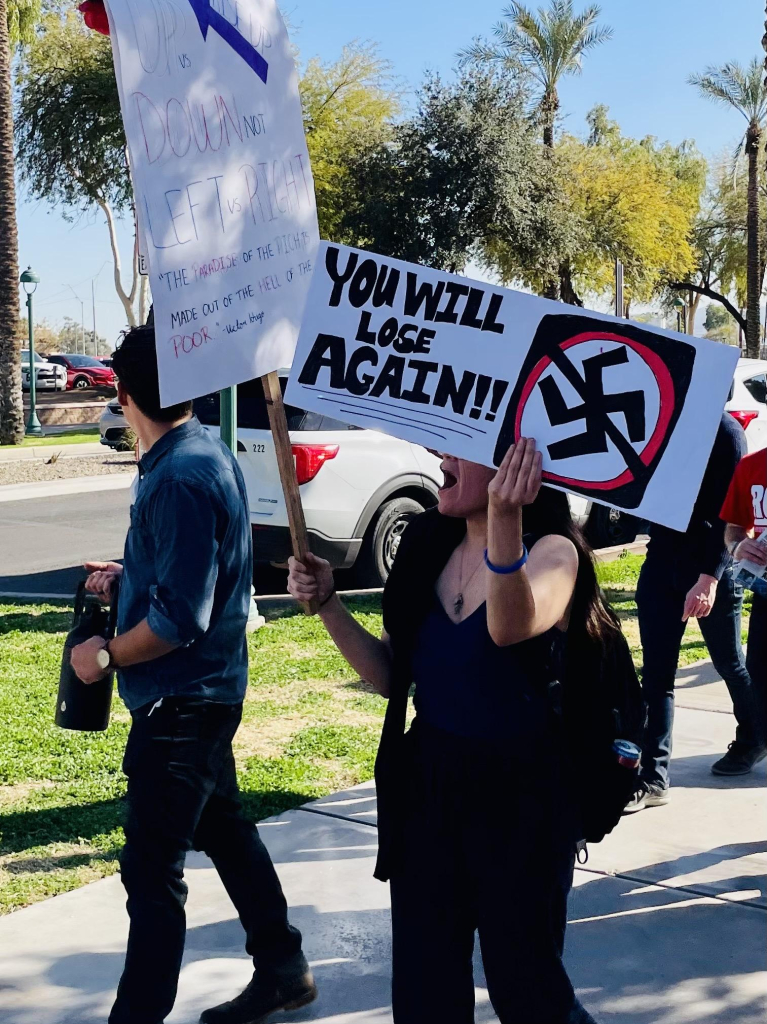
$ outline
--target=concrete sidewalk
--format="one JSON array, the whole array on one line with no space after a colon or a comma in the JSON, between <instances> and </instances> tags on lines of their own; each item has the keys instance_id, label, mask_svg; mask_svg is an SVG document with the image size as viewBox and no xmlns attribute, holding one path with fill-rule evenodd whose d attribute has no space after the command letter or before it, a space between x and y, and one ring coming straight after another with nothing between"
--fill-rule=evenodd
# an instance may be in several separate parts
<instances>
[{"instance_id":1,"label":"concrete sidewalk","mask_svg":"<svg viewBox=\"0 0 767 1024\"><path fill-rule=\"evenodd\" d=\"M605 842L591 849L588 864L578 870L570 905L567 962L580 997L601 1024L763 1024L767 1008L764 944L767 902L762 877L767 866L764 820L764 770L734 781L712 777L709 767L733 736L733 716L714 711L681 707L677 714L672 803L628 817ZM372 879L376 843L374 790L368 784L285 814L260 826L278 869L320 987L321 997L312 1007L278 1019L342 1024L386 1024L390 1021L388 888ZM114 877L0 919L0 1020L7 1024L104 1024L121 968L127 928L120 878ZM247 983L252 969L242 950L243 933L214 870L202 855L194 855L189 862L188 940L177 1005L167 1024L193 1024L203 1008L229 997ZM477 1021L495 1021L477 958Z\"/></svg>"},{"instance_id":2,"label":"concrete sidewalk","mask_svg":"<svg viewBox=\"0 0 767 1024\"><path fill-rule=\"evenodd\" d=\"M127 471L84 477L77 477L27 483L0 485L0 503L93 492L129 489L136 472Z\"/></svg>"}]
</instances>

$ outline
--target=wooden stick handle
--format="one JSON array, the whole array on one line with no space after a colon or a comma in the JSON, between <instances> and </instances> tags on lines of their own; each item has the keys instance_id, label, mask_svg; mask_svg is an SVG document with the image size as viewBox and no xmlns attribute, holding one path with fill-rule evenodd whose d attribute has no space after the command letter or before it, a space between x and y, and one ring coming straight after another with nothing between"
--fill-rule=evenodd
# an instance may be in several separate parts
<instances>
[{"instance_id":1,"label":"wooden stick handle","mask_svg":"<svg viewBox=\"0 0 767 1024\"><path fill-rule=\"evenodd\" d=\"M262 381L281 482L287 510L293 553L298 561L305 562L309 547L305 520L295 468L279 378L276 371L262 376ZM307 614L315 614L320 606L317 599L303 606Z\"/></svg>"}]
</instances>

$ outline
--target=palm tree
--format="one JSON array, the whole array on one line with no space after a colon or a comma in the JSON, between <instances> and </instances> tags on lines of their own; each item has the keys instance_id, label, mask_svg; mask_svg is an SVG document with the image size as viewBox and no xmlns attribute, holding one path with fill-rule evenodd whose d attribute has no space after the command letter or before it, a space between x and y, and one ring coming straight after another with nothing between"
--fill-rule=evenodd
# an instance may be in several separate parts
<instances>
[{"instance_id":1,"label":"palm tree","mask_svg":"<svg viewBox=\"0 0 767 1024\"><path fill-rule=\"evenodd\" d=\"M761 264L759 196L759 154L767 107L767 91L763 78L764 69L761 61L755 57L744 69L738 62L730 62L719 68L710 66L702 74L690 76L689 83L698 88L705 97L734 108L746 119L747 127L735 157L745 152L748 162L747 245L746 355L758 359L760 347L760 324Z\"/></svg>"},{"instance_id":2,"label":"palm tree","mask_svg":"<svg viewBox=\"0 0 767 1024\"><path fill-rule=\"evenodd\" d=\"M572 0L550 0L548 9L540 8L535 12L517 2L512 2L504 12L504 19L494 27L495 43L476 42L460 54L461 61L483 64L493 63L512 69L524 68L539 85L541 92L539 107L543 128L543 140L546 147L553 148L555 123L559 107L558 86L560 79L568 75L581 74L583 54L611 38L613 30L608 26L596 26L596 21L602 11L598 5L592 4L579 14L575 14Z\"/></svg>"},{"instance_id":3,"label":"palm tree","mask_svg":"<svg viewBox=\"0 0 767 1024\"><path fill-rule=\"evenodd\" d=\"M21 389L20 350L17 340L17 329L19 317L18 249L15 199L12 88L12 57L15 46L31 39L40 11L39 0L0 0L0 443L20 443L24 435L24 421Z\"/></svg>"},{"instance_id":4,"label":"palm tree","mask_svg":"<svg viewBox=\"0 0 767 1024\"><path fill-rule=\"evenodd\" d=\"M556 120L559 108L558 84L563 77L581 73L583 55L612 37L612 29L608 26L598 26L596 22L601 12L598 4L591 4L579 14L575 14L572 0L550 0L548 9L541 7L535 12L517 2L512 2L504 12L504 19L494 27L495 43L477 41L459 55L461 63L494 64L510 70L527 72L539 86L540 95L538 108L542 122L544 147L553 151ZM564 261L559 268L559 281L551 280L544 289L544 296L583 306L573 286L571 265Z\"/></svg>"}]
</instances>

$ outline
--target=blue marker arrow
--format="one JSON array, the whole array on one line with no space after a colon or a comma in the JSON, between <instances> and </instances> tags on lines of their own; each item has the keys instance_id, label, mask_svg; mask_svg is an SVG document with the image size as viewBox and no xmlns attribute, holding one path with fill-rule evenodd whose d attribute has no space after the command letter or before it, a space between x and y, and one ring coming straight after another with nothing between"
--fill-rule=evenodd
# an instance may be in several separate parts
<instances>
[{"instance_id":1,"label":"blue marker arrow","mask_svg":"<svg viewBox=\"0 0 767 1024\"><path fill-rule=\"evenodd\" d=\"M212 8L209 0L189 0L200 27L203 39L207 39L208 28L212 28L252 69L266 85L268 70L268 63L256 49L238 32L236 28L217 11Z\"/></svg>"}]
</instances>

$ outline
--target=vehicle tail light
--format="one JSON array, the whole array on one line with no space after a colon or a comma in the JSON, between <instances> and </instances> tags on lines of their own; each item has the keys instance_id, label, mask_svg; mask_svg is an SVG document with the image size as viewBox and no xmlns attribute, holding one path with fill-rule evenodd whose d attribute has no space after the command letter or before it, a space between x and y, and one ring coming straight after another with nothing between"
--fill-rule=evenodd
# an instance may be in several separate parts
<instances>
[{"instance_id":1,"label":"vehicle tail light","mask_svg":"<svg viewBox=\"0 0 767 1024\"><path fill-rule=\"evenodd\" d=\"M295 462L297 478L299 485L306 483L314 479L324 463L329 460L335 458L339 450L339 445L325 444L293 444L292 451Z\"/></svg>"},{"instance_id":2,"label":"vehicle tail light","mask_svg":"<svg viewBox=\"0 0 767 1024\"><path fill-rule=\"evenodd\" d=\"M758 410L729 410L731 415L740 423L744 430L748 428L749 424L758 417Z\"/></svg>"}]
</instances>

